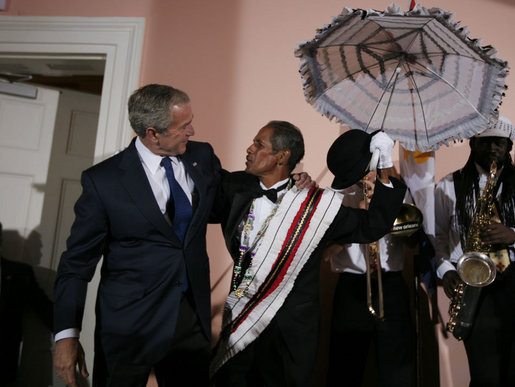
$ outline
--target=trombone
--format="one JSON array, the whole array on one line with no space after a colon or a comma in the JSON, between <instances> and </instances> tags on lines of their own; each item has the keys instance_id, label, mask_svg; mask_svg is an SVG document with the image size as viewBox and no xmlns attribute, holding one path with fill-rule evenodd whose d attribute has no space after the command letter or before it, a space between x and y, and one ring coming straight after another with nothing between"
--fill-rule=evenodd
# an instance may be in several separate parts
<instances>
[{"instance_id":1,"label":"trombone","mask_svg":"<svg viewBox=\"0 0 515 387\"><path fill-rule=\"evenodd\" d=\"M380 320L384 320L384 307L382 277L382 272L379 241L375 241L366 245L365 253L366 271L367 297L367 303L368 309L372 316ZM409 236L416 232L423 224L423 215L419 208L412 204L408 203L403 203L398 215L390 232L390 235L399 236ZM377 312L372 303L372 269L377 273L378 303L379 310ZM371 199L367 182L368 178L366 175L362 180L362 184L365 208L368 210L369 203Z\"/></svg>"},{"instance_id":2,"label":"trombone","mask_svg":"<svg viewBox=\"0 0 515 387\"><path fill-rule=\"evenodd\" d=\"M384 306L382 282L382 272L380 256L380 250L379 241L375 241L366 245L365 251L366 273L367 299L367 303L368 309L372 316L380 320L384 320ZM372 303L372 268L377 274L378 298L379 312L376 311ZM364 206L368 211L369 204L371 197L368 192L370 188L367 182L369 176L365 176L362 180Z\"/></svg>"}]
</instances>

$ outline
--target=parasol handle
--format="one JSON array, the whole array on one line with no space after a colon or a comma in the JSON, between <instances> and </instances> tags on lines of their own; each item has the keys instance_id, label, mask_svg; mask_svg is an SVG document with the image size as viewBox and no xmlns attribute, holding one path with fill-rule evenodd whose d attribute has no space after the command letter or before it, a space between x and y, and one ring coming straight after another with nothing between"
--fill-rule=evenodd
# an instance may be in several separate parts
<instances>
[{"instance_id":1,"label":"parasol handle","mask_svg":"<svg viewBox=\"0 0 515 387\"><path fill-rule=\"evenodd\" d=\"M378 148L376 148L373 153L370 160L369 166L369 170L371 171L375 171L377 167L379 159L380 153L380 149Z\"/></svg>"}]
</instances>

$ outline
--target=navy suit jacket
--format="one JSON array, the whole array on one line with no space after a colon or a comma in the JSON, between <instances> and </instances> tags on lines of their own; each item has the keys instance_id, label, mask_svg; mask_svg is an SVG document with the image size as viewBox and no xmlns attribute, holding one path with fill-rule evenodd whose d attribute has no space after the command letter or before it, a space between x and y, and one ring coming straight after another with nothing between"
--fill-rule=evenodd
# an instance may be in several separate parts
<instances>
[{"instance_id":1,"label":"navy suit jacket","mask_svg":"<svg viewBox=\"0 0 515 387\"><path fill-rule=\"evenodd\" d=\"M393 190L378 183L375 187L375 192L368 211L342 206L318 247L300 272L290 293L274 319L279 326L283 338L291 352L296 354L307 368L312 366L317 350L319 319L319 280L321 253L328 240L334 240L341 244L350 243L369 243L379 239L390 230L398 214L405 195L406 186L397 179L390 178L394 186ZM226 245L234 261L238 260L243 221L247 217L253 198L251 191L259 186L259 178L243 172L235 172L224 175L218 200L222 205L217 205L214 210L217 214L217 220L221 223Z\"/></svg>"},{"instance_id":2,"label":"navy suit jacket","mask_svg":"<svg viewBox=\"0 0 515 387\"><path fill-rule=\"evenodd\" d=\"M220 163L209 144L190 141L181 157L187 173L195 183L193 216L183 246L162 214L156 201L135 147L135 139L127 149L83 172L81 180L83 191L75 206L75 218L67 244L67 249L61 257L55 287L55 332L70 328L81 328L88 281L92 280L98 261L103 257L96 307L96 336L108 361L122 361L131 364L155 364L169 351L175 328L182 295L181 291L185 260L189 282L199 319L206 336L210 340L211 328L209 262L206 250L206 226L220 178Z\"/></svg>"}]
</instances>

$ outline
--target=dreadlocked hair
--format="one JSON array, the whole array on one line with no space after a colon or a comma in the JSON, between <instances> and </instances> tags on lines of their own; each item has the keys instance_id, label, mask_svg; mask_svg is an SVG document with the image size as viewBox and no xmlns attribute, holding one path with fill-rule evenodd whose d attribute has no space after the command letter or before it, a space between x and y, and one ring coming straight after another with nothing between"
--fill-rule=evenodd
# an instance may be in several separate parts
<instances>
[{"instance_id":1,"label":"dreadlocked hair","mask_svg":"<svg viewBox=\"0 0 515 387\"><path fill-rule=\"evenodd\" d=\"M459 171L460 181L456 195L456 208L458 224L461 237L462 247L466 244L466 237L474 214L475 206L475 195L477 195L477 184L479 177L472 155L470 155L468 160L463 169ZM503 224L509 227L515 227L515 169L509 152L507 152L502 171L497 182L497 186L502 183L502 191L498 205L499 215Z\"/></svg>"},{"instance_id":2,"label":"dreadlocked hair","mask_svg":"<svg viewBox=\"0 0 515 387\"><path fill-rule=\"evenodd\" d=\"M500 217L508 227L515 227L515 168L509 153L507 153L503 170L499 179L503 185L501 196L500 211Z\"/></svg>"}]
</instances>

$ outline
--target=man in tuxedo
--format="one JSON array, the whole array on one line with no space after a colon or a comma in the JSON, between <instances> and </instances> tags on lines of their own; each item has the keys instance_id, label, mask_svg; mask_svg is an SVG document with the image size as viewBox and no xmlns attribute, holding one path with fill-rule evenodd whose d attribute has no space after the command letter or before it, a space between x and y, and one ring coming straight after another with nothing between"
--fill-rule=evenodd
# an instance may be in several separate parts
<instances>
[{"instance_id":1,"label":"man in tuxedo","mask_svg":"<svg viewBox=\"0 0 515 387\"><path fill-rule=\"evenodd\" d=\"M405 187L402 183L379 172L382 183L378 183L369 211L341 206L342 195L335 190L315 188L298 190L291 185L290 174L304 154L304 142L299 129L290 123L283 121L271 121L260 130L247 150L246 171L229 174L222 179L220 205L215 208L220 219L227 247L235 263L231 288L225 307L222 331L211 365L211 373L217 386L311 386L313 368L317 349L319 317L319 274L321 246L330 238L342 243L354 242L367 243L382 237L392 225L404 197ZM381 149L380 168L390 168L393 141L383 133L373 137L361 131L353 131L350 136L347 132L337 140L328 154L329 169L339 177L341 183L351 185L367 173L371 158L370 147Z\"/></svg>"},{"instance_id":2,"label":"man in tuxedo","mask_svg":"<svg viewBox=\"0 0 515 387\"><path fill-rule=\"evenodd\" d=\"M188 140L194 135L192 107L187 93L169 86L150 84L131 94L128 105L130 123L137 135L125 150L84 171L81 180L83 191L75 206L75 220L59 265L55 287L55 330L56 334L55 367L58 375L70 386L77 386L76 365L84 377L88 376L79 337L88 281L92 279L98 263L103 256L96 308L95 355L93 382L94 386L145 386L150 373L153 368L160 386L182 385L203 386L207 384L211 332L209 266L205 240L207 223L220 178L220 163L209 144Z\"/></svg>"},{"instance_id":3,"label":"man in tuxedo","mask_svg":"<svg viewBox=\"0 0 515 387\"><path fill-rule=\"evenodd\" d=\"M0 373L0 385L4 386L16 378L20 353L20 346L23 340L23 319L24 311L29 307L34 310L48 328L52 331L53 319L53 304L37 282L32 267L24 263L10 260L1 255L0 260ZM0 222L0 248L2 244L2 226Z\"/></svg>"}]
</instances>

